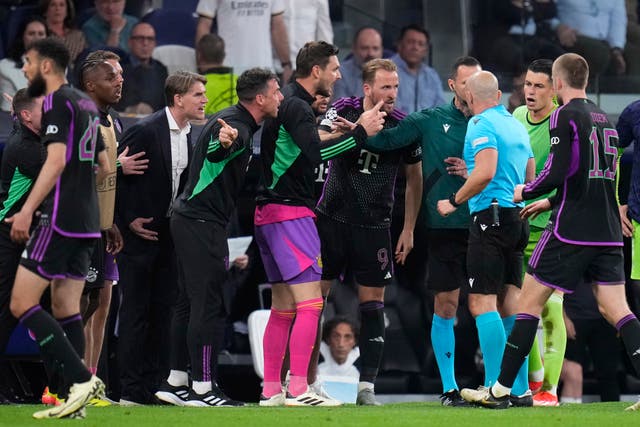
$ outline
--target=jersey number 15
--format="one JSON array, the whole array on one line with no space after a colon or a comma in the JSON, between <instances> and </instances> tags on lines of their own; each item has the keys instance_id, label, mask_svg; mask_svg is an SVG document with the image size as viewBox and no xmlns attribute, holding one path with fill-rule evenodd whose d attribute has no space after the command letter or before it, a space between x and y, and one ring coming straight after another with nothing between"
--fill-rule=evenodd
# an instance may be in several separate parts
<instances>
[{"instance_id":1,"label":"jersey number 15","mask_svg":"<svg viewBox=\"0 0 640 427\"><path fill-rule=\"evenodd\" d=\"M594 126L589 138L591 144L592 152L591 167L589 171L589 177L597 179L602 178L611 180L615 180L618 153L617 149L618 143L618 135L616 130L611 128L604 128L602 132L603 134L604 144L602 157L600 153L600 140L598 134L597 127ZM611 161L609 162L608 156L611 156ZM600 164L602 160L603 165ZM602 169L606 166L606 169Z\"/></svg>"}]
</instances>

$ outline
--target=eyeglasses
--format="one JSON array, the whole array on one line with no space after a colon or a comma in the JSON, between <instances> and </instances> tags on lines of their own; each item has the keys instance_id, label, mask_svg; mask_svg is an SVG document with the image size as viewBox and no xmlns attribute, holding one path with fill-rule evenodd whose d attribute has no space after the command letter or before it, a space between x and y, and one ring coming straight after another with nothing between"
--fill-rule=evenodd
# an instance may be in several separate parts
<instances>
[{"instance_id":1,"label":"eyeglasses","mask_svg":"<svg viewBox=\"0 0 640 427\"><path fill-rule=\"evenodd\" d=\"M148 36L136 35L132 35L131 38L131 40L138 41L155 42L156 41L156 37L154 36Z\"/></svg>"}]
</instances>

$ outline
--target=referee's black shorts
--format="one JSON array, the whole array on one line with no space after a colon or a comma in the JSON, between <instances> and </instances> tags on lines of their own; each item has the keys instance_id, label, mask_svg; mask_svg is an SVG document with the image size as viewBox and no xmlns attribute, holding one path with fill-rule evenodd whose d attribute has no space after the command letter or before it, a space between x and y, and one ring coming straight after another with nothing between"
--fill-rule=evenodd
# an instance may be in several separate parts
<instances>
[{"instance_id":1,"label":"referee's black shorts","mask_svg":"<svg viewBox=\"0 0 640 427\"><path fill-rule=\"evenodd\" d=\"M429 256L427 259L427 286L429 290L437 293L452 291L460 288L466 285L467 281L467 268L466 263L469 231L466 229L428 229L427 234L427 249Z\"/></svg>"},{"instance_id":2,"label":"referee's black shorts","mask_svg":"<svg viewBox=\"0 0 640 427\"><path fill-rule=\"evenodd\" d=\"M528 222L519 218L520 208L500 208L499 217L500 222L498 226L493 225L493 220L490 208L472 214L472 223L469 229L469 240L467 254L468 292L488 295L500 293L507 283L518 287L522 286L523 260L523 253L528 241L529 233Z\"/></svg>"}]
</instances>

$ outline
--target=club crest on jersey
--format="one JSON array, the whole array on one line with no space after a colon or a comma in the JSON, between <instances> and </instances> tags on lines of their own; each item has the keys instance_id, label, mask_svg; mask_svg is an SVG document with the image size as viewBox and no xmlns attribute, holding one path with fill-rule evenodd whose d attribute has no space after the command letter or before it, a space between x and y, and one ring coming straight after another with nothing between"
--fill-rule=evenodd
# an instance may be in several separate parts
<instances>
[{"instance_id":1,"label":"club crest on jersey","mask_svg":"<svg viewBox=\"0 0 640 427\"><path fill-rule=\"evenodd\" d=\"M59 128L55 125L50 124L50 125L47 126L45 134L47 135L52 134L56 134L59 132Z\"/></svg>"}]
</instances>

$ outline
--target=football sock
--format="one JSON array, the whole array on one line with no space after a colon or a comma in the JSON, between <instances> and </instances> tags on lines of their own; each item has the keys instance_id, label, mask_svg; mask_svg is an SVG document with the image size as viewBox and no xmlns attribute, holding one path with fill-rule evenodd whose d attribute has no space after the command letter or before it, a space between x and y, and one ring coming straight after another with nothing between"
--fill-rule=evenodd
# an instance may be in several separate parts
<instances>
[{"instance_id":1,"label":"football sock","mask_svg":"<svg viewBox=\"0 0 640 427\"><path fill-rule=\"evenodd\" d=\"M453 389L459 389L455 379L454 369L455 365L455 343L454 326L455 318L446 319L434 314L431 329L431 342L438 366L443 386L443 393Z\"/></svg>"},{"instance_id":2,"label":"football sock","mask_svg":"<svg viewBox=\"0 0 640 427\"><path fill-rule=\"evenodd\" d=\"M307 376L309 363L316 339L319 318L323 307L323 298L310 299L296 304L296 317L291 330L291 334L289 342L290 364L290 370L291 374L289 386L290 395L297 396L305 392L307 388Z\"/></svg>"},{"instance_id":3,"label":"football sock","mask_svg":"<svg viewBox=\"0 0 640 427\"><path fill-rule=\"evenodd\" d=\"M264 380L263 395L268 398L281 392L280 372L285 354L289 335L289 331L295 315L295 311L282 311L272 308L266 327L263 341L264 357Z\"/></svg>"},{"instance_id":4,"label":"football sock","mask_svg":"<svg viewBox=\"0 0 640 427\"><path fill-rule=\"evenodd\" d=\"M84 326L80 313L57 320L66 336L69 341L75 350L78 356L82 359L85 351L85 345Z\"/></svg>"},{"instance_id":5,"label":"football sock","mask_svg":"<svg viewBox=\"0 0 640 427\"><path fill-rule=\"evenodd\" d=\"M629 314L616 323L616 328L619 332L622 338L630 360L637 374L640 374L640 323L634 314Z\"/></svg>"},{"instance_id":6,"label":"football sock","mask_svg":"<svg viewBox=\"0 0 640 427\"><path fill-rule=\"evenodd\" d=\"M498 381L505 387L512 387L519 371L522 366L526 356L529 354L539 322L539 318L528 314L521 313L517 315L515 324L506 344Z\"/></svg>"},{"instance_id":7,"label":"football sock","mask_svg":"<svg viewBox=\"0 0 640 427\"><path fill-rule=\"evenodd\" d=\"M542 322L544 333L544 381L543 390L549 390L552 388L557 388L559 381L565 354L567 340L566 329L563 316L563 296L555 293L550 296L544 307L542 314Z\"/></svg>"},{"instance_id":8,"label":"football sock","mask_svg":"<svg viewBox=\"0 0 640 427\"><path fill-rule=\"evenodd\" d=\"M481 350L482 351L485 371L485 380L484 385L488 387L495 383L499 373L506 340L503 324L498 311L491 311L479 315L475 318Z\"/></svg>"},{"instance_id":9,"label":"football sock","mask_svg":"<svg viewBox=\"0 0 640 427\"><path fill-rule=\"evenodd\" d=\"M69 341L66 337L60 325L46 312L39 305L35 305L24 313L19 320L24 326L32 331L34 335L42 353L48 353L52 358L60 363L64 371L65 378L71 383L80 383L88 381L91 377L91 373L87 370L82 361Z\"/></svg>"},{"instance_id":10,"label":"football sock","mask_svg":"<svg viewBox=\"0 0 640 427\"><path fill-rule=\"evenodd\" d=\"M360 304L359 308L361 319L361 327L359 344L360 352L360 381L374 383L377 376L384 348L385 331L384 318L384 303L381 301L368 301Z\"/></svg>"},{"instance_id":11,"label":"football sock","mask_svg":"<svg viewBox=\"0 0 640 427\"><path fill-rule=\"evenodd\" d=\"M515 396L520 396L526 392L529 388L528 379L528 361L526 356L524 362L520 368L517 375L511 391ZM512 315L502 319L505 330L505 336L508 338L511 333L516 320L516 315Z\"/></svg>"}]
</instances>

